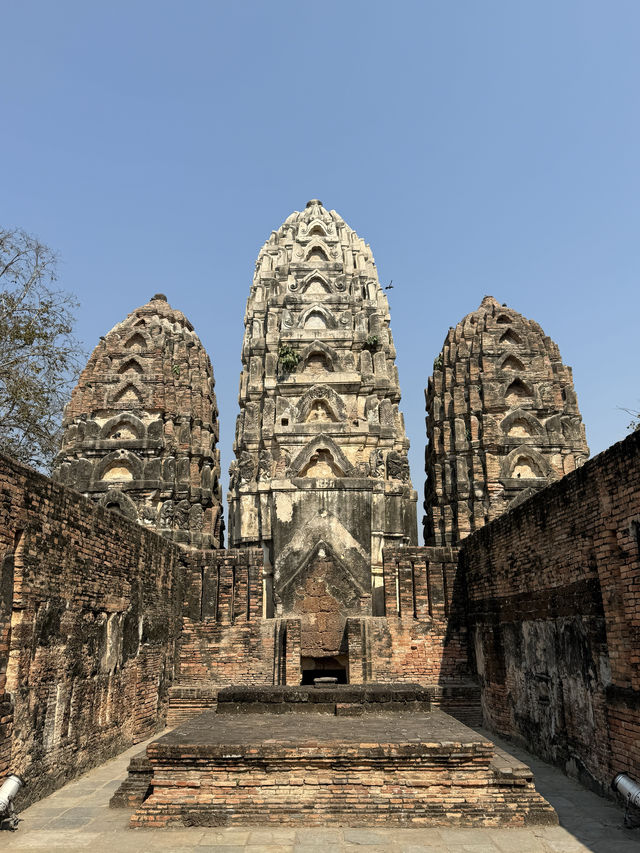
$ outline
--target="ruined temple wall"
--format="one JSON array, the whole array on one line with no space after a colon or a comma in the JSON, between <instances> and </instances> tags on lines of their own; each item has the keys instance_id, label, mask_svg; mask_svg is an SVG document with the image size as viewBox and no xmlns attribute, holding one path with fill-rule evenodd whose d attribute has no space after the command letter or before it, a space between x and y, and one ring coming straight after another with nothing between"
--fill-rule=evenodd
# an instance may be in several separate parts
<instances>
[{"instance_id":1,"label":"ruined temple wall","mask_svg":"<svg viewBox=\"0 0 640 853\"><path fill-rule=\"evenodd\" d=\"M11 737L13 725L13 705L10 694L6 692L6 673L9 654L10 631L13 594L13 574L14 526L10 524L11 507L10 502L11 489L4 487L5 478L9 484L11 479L0 476L0 551L2 558L0 565L0 780L10 771Z\"/></svg>"},{"instance_id":2,"label":"ruined temple wall","mask_svg":"<svg viewBox=\"0 0 640 853\"><path fill-rule=\"evenodd\" d=\"M185 586L184 617L178 655L178 674L181 685L205 685L220 687L236 683L249 684L278 684L278 658L279 646L277 632L279 620L263 620L263 557L261 548L208 551L189 554L187 580Z\"/></svg>"},{"instance_id":3,"label":"ruined temple wall","mask_svg":"<svg viewBox=\"0 0 640 853\"><path fill-rule=\"evenodd\" d=\"M179 645L178 677L181 687L194 691L236 684L300 684L301 656L310 655L309 642L319 642L337 632L344 635L340 650L347 656L349 682L412 682L458 688L470 682L466 625L464 621L464 597L457 580L457 552L454 548L405 548L384 550L384 574L387 616L377 618L366 615L334 619L332 613L323 613L316 600L322 594L308 585L302 587L311 603L307 610L302 601L298 618L263 618L263 553L261 549L236 549L189 553L185 593L183 628ZM313 577L332 577L338 567L329 556L314 565ZM475 690L465 697L463 704L475 702Z\"/></svg>"},{"instance_id":4,"label":"ruined temple wall","mask_svg":"<svg viewBox=\"0 0 640 853\"><path fill-rule=\"evenodd\" d=\"M466 624L464 591L459 585L457 563L457 549L446 547L406 547L384 550L384 573L385 617L348 618L347 624L350 683L375 682L413 682L434 687L433 703L472 725L480 722L478 694L469 663L468 637Z\"/></svg>"},{"instance_id":5,"label":"ruined temple wall","mask_svg":"<svg viewBox=\"0 0 640 853\"><path fill-rule=\"evenodd\" d=\"M640 779L640 541L640 433L635 433L463 541L461 561L468 592L469 622L481 684L485 723L501 733L524 742L528 748L596 788L605 790L615 772L623 771Z\"/></svg>"},{"instance_id":6,"label":"ruined temple wall","mask_svg":"<svg viewBox=\"0 0 640 853\"><path fill-rule=\"evenodd\" d=\"M384 570L386 619L376 621L372 651L372 681L417 681L423 683L437 683L468 680L470 676L468 661L466 626L464 620L464 600L462 592L457 585L457 549L442 547L415 547L399 549L386 549L384 555Z\"/></svg>"},{"instance_id":7,"label":"ruined temple wall","mask_svg":"<svg viewBox=\"0 0 640 853\"><path fill-rule=\"evenodd\" d=\"M168 686L172 679L182 597L179 547L156 534L91 502L82 496L6 458L0 456L0 536L3 610L0 617L0 695L4 684L13 704L9 715L6 700L0 724L0 780L7 770L26 777L28 784L21 802L23 806L49 793L69 779L153 733L164 724Z\"/></svg>"}]
</instances>

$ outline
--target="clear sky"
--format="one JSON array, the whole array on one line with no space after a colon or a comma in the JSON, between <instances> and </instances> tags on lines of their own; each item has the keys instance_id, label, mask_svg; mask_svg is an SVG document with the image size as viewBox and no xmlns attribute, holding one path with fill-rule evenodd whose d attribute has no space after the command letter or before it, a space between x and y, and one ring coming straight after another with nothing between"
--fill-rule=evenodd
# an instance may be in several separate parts
<instances>
[{"instance_id":1,"label":"clear sky","mask_svg":"<svg viewBox=\"0 0 640 853\"><path fill-rule=\"evenodd\" d=\"M259 247L292 211L317 196L371 244L383 285L394 279L390 299L414 487L423 490L424 388L447 331L489 294L540 323L571 366L592 454L625 436L629 417L617 407L640 408L638 315L640 304L640 4L635 0L471 0L272 2L4 0L2 7L0 224L30 231L60 254L60 283L81 302L77 330L87 349L130 311L160 291L192 320L213 361L220 412L224 487L234 431L244 309Z\"/></svg>"}]
</instances>

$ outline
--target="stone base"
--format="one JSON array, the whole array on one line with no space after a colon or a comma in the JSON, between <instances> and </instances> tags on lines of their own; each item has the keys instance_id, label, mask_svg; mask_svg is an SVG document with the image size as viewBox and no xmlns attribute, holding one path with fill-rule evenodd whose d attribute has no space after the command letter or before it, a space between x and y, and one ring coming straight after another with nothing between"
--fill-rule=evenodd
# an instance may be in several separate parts
<instances>
[{"instance_id":1,"label":"stone base","mask_svg":"<svg viewBox=\"0 0 640 853\"><path fill-rule=\"evenodd\" d=\"M428 712L431 706L429 690L416 684L371 684L349 685L328 684L320 687L308 686L275 686L271 687L241 686L223 688L218 693L217 714L296 713L324 713L343 716L357 716L373 713L393 713Z\"/></svg>"},{"instance_id":2,"label":"stone base","mask_svg":"<svg viewBox=\"0 0 640 853\"><path fill-rule=\"evenodd\" d=\"M441 685L422 685L422 689L428 692L428 698L432 708L440 708L468 726L482 726L482 716L479 685L473 682L449 682ZM167 722L167 727L174 727L185 721L194 717L206 710L216 710L218 692L228 688L219 688L206 684L195 685L176 685L170 688ZM365 684L358 686L365 687L370 685ZM351 687L356 685L346 685Z\"/></svg>"},{"instance_id":3,"label":"stone base","mask_svg":"<svg viewBox=\"0 0 640 853\"><path fill-rule=\"evenodd\" d=\"M381 713L355 717L291 712L277 715L261 713L217 714L208 711L147 746L147 757L153 769L152 792L131 818L131 827L243 825L269 822L278 825L380 825L519 826L537 823L557 824L556 812L535 790L530 769L505 753L497 755L493 743L441 711L426 713Z\"/></svg>"}]
</instances>

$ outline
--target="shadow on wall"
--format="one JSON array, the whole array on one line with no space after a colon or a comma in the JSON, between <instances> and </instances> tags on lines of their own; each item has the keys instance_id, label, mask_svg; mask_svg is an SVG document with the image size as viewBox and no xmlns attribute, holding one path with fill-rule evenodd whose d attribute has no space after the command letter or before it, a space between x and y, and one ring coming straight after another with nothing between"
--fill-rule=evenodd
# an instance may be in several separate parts
<instances>
[{"instance_id":1,"label":"shadow on wall","mask_svg":"<svg viewBox=\"0 0 640 853\"><path fill-rule=\"evenodd\" d=\"M0 456L0 476L3 486L0 501L0 546L4 553L0 599L0 715L5 721L0 729L0 778L10 770L27 780L21 808L42 797L77 775L153 733L165 723L168 687L173 676L175 647L179 630L182 597L179 547L119 515L115 525L113 513L74 492L6 458Z\"/></svg>"},{"instance_id":2,"label":"shadow on wall","mask_svg":"<svg viewBox=\"0 0 640 853\"><path fill-rule=\"evenodd\" d=\"M610 781L617 771L640 779L640 661L636 652L640 645L640 433L634 433L463 541L460 562L467 589L470 634L482 692L482 705L486 724L499 733L516 740L602 794L610 795Z\"/></svg>"}]
</instances>

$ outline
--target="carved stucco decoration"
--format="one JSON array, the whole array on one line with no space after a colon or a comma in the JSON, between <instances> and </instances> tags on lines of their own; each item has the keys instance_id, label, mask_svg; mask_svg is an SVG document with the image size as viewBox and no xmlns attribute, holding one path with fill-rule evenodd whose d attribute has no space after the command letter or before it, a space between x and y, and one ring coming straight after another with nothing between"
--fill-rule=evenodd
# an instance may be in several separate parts
<instances>
[{"instance_id":1,"label":"carved stucco decoration","mask_svg":"<svg viewBox=\"0 0 640 853\"><path fill-rule=\"evenodd\" d=\"M562 362L557 345L546 336L540 326L489 296L448 333L442 352L436 359L426 393L428 446L426 456L427 481L425 491L425 543L439 545L454 544L559 477L579 467L589 454L570 369Z\"/></svg>"},{"instance_id":2,"label":"carved stucco decoration","mask_svg":"<svg viewBox=\"0 0 640 853\"><path fill-rule=\"evenodd\" d=\"M217 412L211 363L191 324L181 312L174 310L160 294L130 314L101 339L82 374L64 414L62 449L56 460L54 477L107 507L192 547L221 547L223 543L223 522L220 491Z\"/></svg>"}]
</instances>

